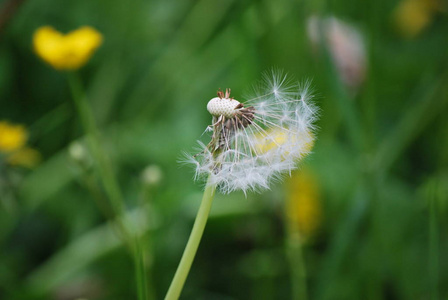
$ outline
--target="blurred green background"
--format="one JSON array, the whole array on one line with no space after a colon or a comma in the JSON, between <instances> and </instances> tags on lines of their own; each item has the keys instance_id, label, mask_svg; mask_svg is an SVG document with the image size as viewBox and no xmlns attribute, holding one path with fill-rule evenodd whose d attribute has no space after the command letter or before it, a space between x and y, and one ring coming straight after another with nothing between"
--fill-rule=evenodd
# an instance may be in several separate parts
<instances>
[{"instance_id":1,"label":"blurred green background","mask_svg":"<svg viewBox=\"0 0 448 300\"><path fill-rule=\"evenodd\" d=\"M275 183L267 193L216 195L207 227L181 299L293 299L294 295L294 247L290 248L291 228L299 228L299 250L303 252L309 299L448 299L447 225L448 219L448 84L448 24L446 3L428 0L360 1L243 1L228 0L177 1L5 0L1 2L0 27L0 120L25 126L28 133L27 145L40 152L40 163L29 169L9 163L5 153L0 158L0 299L136 299L133 261L96 204L107 198L93 170L95 163L84 146L84 134L72 101L65 73L52 69L33 53L32 39L35 29L48 24L65 33L88 24L103 34L104 42L87 65L79 71L105 147L125 198L126 213L142 236L151 299L163 299L187 241L202 194L202 183L193 181L193 169L178 163L183 151L192 151L211 118L204 106L219 88L231 88L233 96L239 100L264 71L277 67L300 81L311 79L316 103L321 110L313 153L301 165L301 169L284 183ZM152 183L142 174L157 176Z\"/></svg>"}]
</instances>

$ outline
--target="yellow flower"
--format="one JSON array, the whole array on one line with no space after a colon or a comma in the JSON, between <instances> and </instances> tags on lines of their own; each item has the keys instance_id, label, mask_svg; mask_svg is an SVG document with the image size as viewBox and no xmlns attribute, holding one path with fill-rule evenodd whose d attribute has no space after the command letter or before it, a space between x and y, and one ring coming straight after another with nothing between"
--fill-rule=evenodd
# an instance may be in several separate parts
<instances>
[{"instance_id":1,"label":"yellow flower","mask_svg":"<svg viewBox=\"0 0 448 300\"><path fill-rule=\"evenodd\" d=\"M294 171L291 177L287 183L286 206L286 215L291 231L299 234L304 240L312 236L320 226L322 218L322 210L320 200L320 195L318 185L316 180L312 173L307 169Z\"/></svg>"},{"instance_id":2,"label":"yellow flower","mask_svg":"<svg viewBox=\"0 0 448 300\"><path fill-rule=\"evenodd\" d=\"M6 152L4 153L11 152L17 150L21 148L25 145L27 138L27 131L23 126L10 124L9 122L4 121L0 121L0 152Z\"/></svg>"},{"instance_id":3,"label":"yellow flower","mask_svg":"<svg viewBox=\"0 0 448 300\"><path fill-rule=\"evenodd\" d=\"M90 58L94 52L102 43L102 36L99 32L92 28L87 26L82 27L65 35L57 31L53 28L49 26L44 26L36 30L33 38L34 50L42 59L53 67L58 70L74 70L83 66Z\"/></svg>"},{"instance_id":4,"label":"yellow flower","mask_svg":"<svg viewBox=\"0 0 448 300\"><path fill-rule=\"evenodd\" d=\"M7 161L10 165L19 166L30 168L31 168L35 167L40 161L41 157L40 153L36 150L35 150L31 148L25 147L13 153L7 158Z\"/></svg>"},{"instance_id":5,"label":"yellow flower","mask_svg":"<svg viewBox=\"0 0 448 300\"><path fill-rule=\"evenodd\" d=\"M6 121L0 121L0 158L4 158L7 163L11 165L26 167L31 168L37 165L41 159L40 153L33 149L29 148L25 146L28 137L28 133L24 126L20 125L15 125L10 123Z\"/></svg>"},{"instance_id":6,"label":"yellow flower","mask_svg":"<svg viewBox=\"0 0 448 300\"><path fill-rule=\"evenodd\" d=\"M288 134L283 130L277 129L273 128L275 129L270 129L267 133L265 138L262 134L258 134L257 141L255 148L258 153L266 153L271 150L281 146L285 144L287 137L288 139ZM312 149L314 145L314 139L313 134L309 132L303 136L297 137L296 136L292 137L299 147L303 147L301 152L308 154ZM285 151L284 155L288 155L288 151Z\"/></svg>"},{"instance_id":7,"label":"yellow flower","mask_svg":"<svg viewBox=\"0 0 448 300\"><path fill-rule=\"evenodd\" d=\"M404 37L412 38L416 36L423 30L432 22L434 14L439 8L435 0L404 0L399 3L396 9L393 16L397 28Z\"/></svg>"}]
</instances>

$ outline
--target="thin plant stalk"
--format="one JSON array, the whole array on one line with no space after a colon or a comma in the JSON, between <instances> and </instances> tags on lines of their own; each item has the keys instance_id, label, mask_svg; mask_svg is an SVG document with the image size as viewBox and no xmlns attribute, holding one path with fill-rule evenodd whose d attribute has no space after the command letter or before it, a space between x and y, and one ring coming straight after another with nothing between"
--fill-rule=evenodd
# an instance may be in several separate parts
<instances>
[{"instance_id":1,"label":"thin plant stalk","mask_svg":"<svg viewBox=\"0 0 448 300\"><path fill-rule=\"evenodd\" d=\"M439 246L439 241L438 237L439 235L437 222L437 218L436 187L432 186L429 202L429 260L430 276L429 274L430 282L430 287L431 295L430 299L433 300L439 299L438 287L439 281L439 275L438 277L439 269L439 254L438 250ZM437 185L437 183L434 184Z\"/></svg>"},{"instance_id":2,"label":"thin plant stalk","mask_svg":"<svg viewBox=\"0 0 448 300\"><path fill-rule=\"evenodd\" d=\"M137 279L137 285L138 299L148 299L147 280L146 268L144 258L144 256L141 243L138 237L136 235L135 240L134 256L135 264L135 275Z\"/></svg>"},{"instance_id":3,"label":"thin plant stalk","mask_svg":"<svg viewBox=\"0 0 448 300\"><path fill-rule=\"evenodd\" d=\"M152 274L153 270L153 242L150 237L146 237L141 243L141 247L143 262L143 266L145 267L145 271L146 279L145 277L146 287L146 300L152 300L157 299L153 283L153 278ZM155 186L144 183L142 187L139 205L145 209L145 215L149 216L153 215L152 197L154 192L153 187Z\"/></svg>"},{"instance_id":4,"label":"thin plant stalk","mask_svg":"<svg viewBox=\"0 0 448 300\"><path fill-rule=\"evenodd\" d=\"M103 183L105 191L107 194L110 201L116 217L120 215L123 210L122 198L120 190L112 171L112 167L103 149L99 140L99 134L95 124L94 118L86 99L80 79L76 73L69 73L68 76L72 97L79 115L81 123L85 132L86 132L88 143L93 156L97 164L97 170ZM125 232L125 227L121 229Z\"/></svg>"},{"instance_id":5,"label":"thin plant stalk","mask_svg":"<svg viewBox=\"0 0 448 300\"><path fill-rule=\"evenodd\" d=\"M308 296L306 280L306 268L304 259L303 254L303 239L294 224L289 224L287 230L287 257L288 257L291 275L291 284L292 300L306 300Z\"/></svg>"},{"instance_id":6,"label":"thin plant stalk","mask_svg":"<svg viewBox=\"0 0 448 300\"><path fill-rule=\"evenodd\" d=\"M194 224L193 228L188 241L180 262L170 286L166 295L165 300L174 300L178 299L180 295L189 272L195 256L204 231L209 214L217 185L211 185L207 184Z\"/></svg>"},{"instance_id":7,"label":"thin plant stalk","mask_svg":"<svg viewBox=\"0 0 448 300\"><path fill-rule=\"evenodd\" d=\"M106 193L109 199L114 216L112 223L117 225L120 233L121 237L132 253L135 267L137 286L138 299L143 300L147 299L146 282L146 277L142 251L140 242L137 236L133 237L126 225L121 218L123 214L123 206L122 195L118 184L114 176L113 169L107 155L101 146L98 129L96 127L93 115L86 98L80 79L77 74L73 72L68 74L68 79L73 100L79 115L81 123L86 134L89 146L96 163L96 168L101 179Z\"/></svg>"}]
</instances>

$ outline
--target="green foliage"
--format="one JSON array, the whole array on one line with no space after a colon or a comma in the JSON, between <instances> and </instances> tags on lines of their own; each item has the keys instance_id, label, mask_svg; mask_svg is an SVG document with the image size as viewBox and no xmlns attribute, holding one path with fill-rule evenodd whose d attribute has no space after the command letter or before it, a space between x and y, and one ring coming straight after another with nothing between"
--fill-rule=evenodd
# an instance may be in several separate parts
<instances>
[{"instance_id":1,"label":"green foliage","mask_svg":"<svg viewBox=\"0 0 448 300\"><path fill-rule=\"evenodd\" d=\"M448 251L448 239L443 230L448 224L448 118L448 55L448 22L446 8L435 11L428 26L412 38L400 36L392 19L397 3L386 1L234 1L152 1L134 0L126 1L50 0L20 1L8 0L3 3L20 3L17 10L0 15L0 96L0 119L26 125L30 134L28 143L43 155L42 163L30 171L0 163L0 299L135 299L138 293L132 258L102 210L107 193L94 170L98 163L88 151L79 161L68 151L74 141L84 145L86 138L72 101L66 74L51 69L32 52L32 34L39 26L50 25L64 32L89 24L103 34L104 42L87 65L79 72L98 128L101 142L111 161L124 198L125 221L140 237L149 299L160 299L166 293L188 237L201 197L201 184L193 181L193 170L178 164L182 151L190 151L211 120L205 107L218 88L231 88L235 98L240 99L265 70L277 67L300 80L312 79L317 104L321 109L317 142L305 165L316 174L323 208L323 222L318 233L303 246L309 299L446 299L448 295L448 260L442 255ZM216 196L205 232L181 299L292 299L290 263L285 248L287 236L283 211L285 189L280 182L270 192L245 196L241 193ZM314 46L307 36L307 20L312 14L338 17L358 27L364 36L367 57L366 78L356 92L349 91L340 78L328 45ZM140 176L147 165L158 165L164 174L159 184L147 186Z\"/></svg>"}]
</instances>

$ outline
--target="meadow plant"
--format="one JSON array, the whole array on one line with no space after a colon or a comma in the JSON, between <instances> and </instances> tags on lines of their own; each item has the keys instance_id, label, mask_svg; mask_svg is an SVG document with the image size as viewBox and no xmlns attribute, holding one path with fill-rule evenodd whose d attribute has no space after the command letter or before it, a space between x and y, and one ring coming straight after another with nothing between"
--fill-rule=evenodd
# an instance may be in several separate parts
<instances>
[{"instance_id":1,"label":"meadow plant","mask_svg":"<svg viewBox=\"0 0 448 300\"><path fill-rule=\"evenodd\" d=\"M345 87L353 94L357 92L366 79L367 67L366 47L363 34L358 28L336 17L326 17L310 16L307 21L307 33L314 49L317 50L321 48L327 47L338 75Z\"/></svg>"},{"instance_id":2,"label":"meadow plant","mask_svg":"<svg viewBox=\"0 0 448 300\"><path fill-rule=\"evenodd\" d=\"M137 283L138 299L147 299L146 274L142 246L138 237L129 227L122 218L124 214L124 206L122 194L118 183L114 175L113 168L108 156L101 145L100 136L92 111L86 97L83 85L78 75L75 71L84 66L90 59L95 51L102 43L103 37L98 31L91 27L85 26L64 35L48 25L36 29L33 38L34 50L39 57L55 69L61 71L67 71L67 77L75 106L84 130L87 136L87 140L94 163L95 170L101 180L108 199L110 207L106 208L99 204L100 208L116 227L119 236L133 256L135 267L135 275ZM80 158L83 154L76 147L69 149L69 153L75 160ZM112 214L105 213L112 210Z\"/></svg>"},{"instance_id":3,"label":"meadow plant","mask_svg":"<svg viewBox=\"0 0 448 300\"><path fill-rule=\"evenodd\" d=\"M397 31L404 37L411 39L416 37L434 22L437 12L445 10L442 4L442 1L418 0L402 0L397 5L392 15L393 22L395 25Z\"/></svg>"},{"instance_id":4,"label":"meadow plant","mask_svg":"<svg viewBox=\"0 0 448 300\"><path fill-rule=\"evenodd\" d=\"M307 299L307 288L306 281L307 275L303 250L304 246L312 241L318 230L321 224L322 218L322 209L320 201L320 194L318 181L312 172L309 168L303 168L305 169L293 171L290 178L286 181L285 213L284 220L285 230L287 234L286 243L286 248L291 278L292 299Z\"/></svg>"},{"instance_id":5,"label":"meadow plant","mask_svg":"<svg viewBox=\"0 0 448 300\"><path fill-rule=\"evenodd\" d=\"M25 126L11 123L7 121L0 121L0 166L3 162L9 165L31 168L37 165L41 158L40 153L36 150L26 146L29 134Z\"/></svg>"},{"instance_id":6,"label":"meadow plant","mask_svg":"<svg viewBox=\"0 0 448 300\"><path fill-rule=\"evenodd\" d=\"M36 30L33 38L34 50L42 59L54 68L58 70L77 70L88 62L94 52L102 43L102 35L92 27L86 26L80 28L64 35L53 28L49 26L43 26Z\"/></svg>"},{"instance_id":7,"label":"meadow plant","mask_svg":"<svg viewBox=\"0 0 448 300\"><path fill-rule=\"evenodd\" d=\"M314 122L317 116L317 109L312 103L309 83L301 84L294 83L282 72L265 73L263 80L254 87L252 94L246 101L239 101L231 97L229 88L224 92L218 89L217 96L208 101L207 110L212 116L212 124L207 127L206 131L211 133L211 141L206 145L199 141L200 152L192 156L187 156L186 163L191 163L195 168L195 179L208 178L202 202L191 234L180 263L167 294L166 299L178 299L197 250L209 213L216 187L225 194L235 191L261 191L269 188L272 181L280 178L284 173L288 173L297 168L297 162L309 153L314 139Z\"/></svg>"},{"instance_id":8,"label":"meadow plant","mask_svg":"<svg viewBox=\"0 0 448 300\"><path fill-rule=\"evenodd\" d=\"M264 74L264 80L254 87L253 96L246 101L241 102L230 97L230 88L226 92L218 91L218 96L210 100L206 108L212 116L212 124L205 129L212 132L211 142L207 145L199 142L201 152L187 159L195 168L195 179L209 177L207 185L215 185L225 194L234 191L241 190L245 192L250 190L257 191L268 189L271 181L279 178L284 172L288 173L297 167L297 161L309 153L313 139L312 133L316 116L316 108L311 102L312 97L308 83L302 85L295 84L280 72L273 72Z\"/></svg>"},{"instance_id":9,"label":"meadow plant","mask_svg":"<svg viewBox=\"0 0 448 300\"><path fill-rule=\"evenodd\" d=\"M27 132L24 126L12 124L6 121L0 121L0 151L5 152L5 153L15 151L19 149L25 145L27 137Z\"/></svg>"},{"instance_id":10,"label":"meadow plant","mask_svg":"<svg viewBox=\"0 0 448 300\"><path fill-rule=\"evenodd\" d=\"M322 221L322 210L320 196L319 184L316 177L308 167L301 170L294 171L286 183L286 197L285 210L286 218L292 231L296 233L303 242L307 241L313 237L317 233Z\"/></svg>"}]
</instances>

